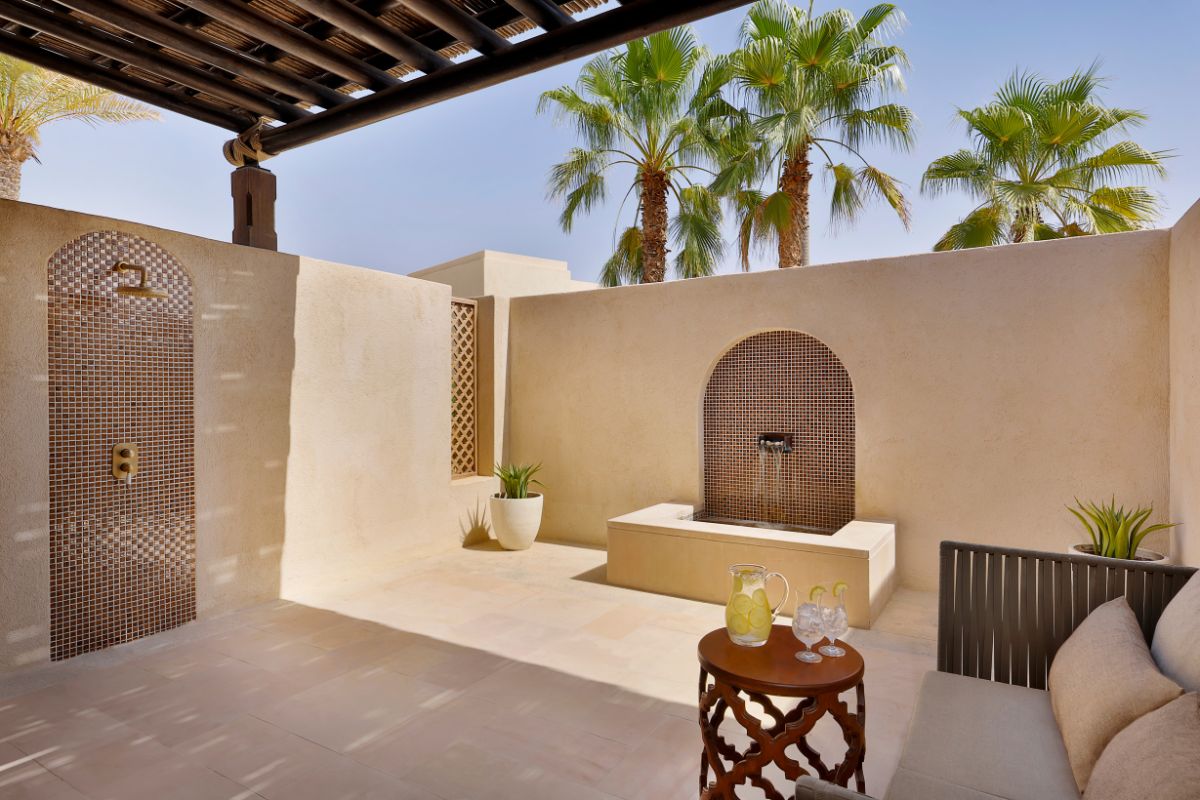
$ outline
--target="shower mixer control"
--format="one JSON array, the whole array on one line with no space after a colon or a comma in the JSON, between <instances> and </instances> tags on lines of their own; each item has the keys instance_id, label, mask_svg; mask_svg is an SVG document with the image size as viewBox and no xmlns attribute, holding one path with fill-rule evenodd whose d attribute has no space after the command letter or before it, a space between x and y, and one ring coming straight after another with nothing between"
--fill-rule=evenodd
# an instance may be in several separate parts
<instances>
[{"instance_id":1,"label":"shower mixer control","mask_svg":"<svg viewBox=\"0 0 1200 800\"><path fill-rule=\"evenodd\" d=\"M113 446L112 455L112 473L114 478L128 482L138 473L138 454L137 445L132 443L119 443Z\"/></svg>"}]
</instances>

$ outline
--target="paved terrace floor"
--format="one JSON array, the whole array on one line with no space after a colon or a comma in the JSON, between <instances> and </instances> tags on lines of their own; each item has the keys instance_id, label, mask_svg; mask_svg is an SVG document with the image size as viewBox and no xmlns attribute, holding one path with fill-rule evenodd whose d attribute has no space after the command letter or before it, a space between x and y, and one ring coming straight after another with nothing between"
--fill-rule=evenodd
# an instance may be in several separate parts
<instances>
[{"instance_id":1,"label":"paved terrace floor","mask_svg":"<svg viewBox=\"0 0 1200 800\"><path fill-rule=\"evenodd\" d=\"M721 607L605 586L603 551L541 543L524 553L472 548L381 570L377 579L330 579L290 601L278 601L0 681L0 798L199 800L203 798L454 800L689 800L696 798L700 742L696 719L697 639L724 621ZM880 796L893 771L921 674L934 665L934 604L927 595L898 591L879 626L847 636L866 655L868 712L867 789ZM819 749L842 747L837 729L825 721L814 738Z\"/></svg>"}]
</instances>

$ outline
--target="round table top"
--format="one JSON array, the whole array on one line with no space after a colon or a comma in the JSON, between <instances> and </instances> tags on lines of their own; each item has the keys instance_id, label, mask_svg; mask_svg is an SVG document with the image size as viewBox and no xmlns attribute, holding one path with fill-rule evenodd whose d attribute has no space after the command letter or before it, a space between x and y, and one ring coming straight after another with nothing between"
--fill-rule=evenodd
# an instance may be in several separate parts
<instances>
[{"instance_id":1,"label":"round table top","mask_svg":"<svg viewBox=\"0 0 1200 800\"><path fill-rule=\"evenodd\" d=\"M716 679L740 689L778 696L813 696L830 692L840 692L856 686L863 678L864 662L860 653L847 643L841 641L838 645L846 650L846 656L834 658L825 656L821 662L813 664L798 661L794 655L804 647L794 636L790 627L774 625L766 644L760 647L745 647L733 643L724 626L703 636L698 646L698 656L701 666ZM824 639L817 647L825 644Z\"/></svg>"}]
</instances>

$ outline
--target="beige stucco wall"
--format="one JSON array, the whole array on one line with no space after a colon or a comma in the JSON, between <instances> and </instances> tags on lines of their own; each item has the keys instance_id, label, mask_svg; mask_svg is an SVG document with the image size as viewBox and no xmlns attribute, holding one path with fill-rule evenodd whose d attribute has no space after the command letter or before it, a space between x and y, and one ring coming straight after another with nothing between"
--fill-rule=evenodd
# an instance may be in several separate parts
<instances>
[{"instance_id":1,"label":"beige stucco wall","mask_svg":"<svg viewBox=\"0 0 1200 800\"><path fill-rule=\"evenodd\" d=\"M291 394L291 452L289 460L283 593L336 572L374 566L389 557L414 557L458 544L466 530L461 527L477 496L486 497L491 481L450 482L450 287L440 284L301 257L296 296L296 355Z\"/></svg>"},{"instance_id":2,"label":"beige stucco wall","mask_svg":"<svg viewBox=\"0 0 1200 800\"><path fill-rule=\"evenodd\" d=\"M195 308L194 333L198 614L209 615L278 595L279 557L283 539L286 466L290 447L288 414L293 352L292 335L297 258L245 248L136 224L0 200L0 439L7 455L0 462L0 669L47 659L49 630L48 437L46 323L46 262L58 247L91 230L127 231L156 242L177 257L192 276Z\"/></svg>"},{"instance_id":3,"label":"beige stucco wall","mask_svg":"<svg viewBox=\"0 0 1200 800\"><path fill-rule=\"evenodd\" d=\"M850 371L857 399L857 516L896 520L899 578L908 585L930 589L936 584L937 542L948 538L1051 549L1064 548L1081 537L1064 506L1073 497L1121 497L1166 508L1168 419L1167 268L1169 232L1154 231L945 254L925 255L511 300L508 438L513 459L545 462L545 537L602 545L606 519L663 501L700 502L700 401L711 365L735 340L766 328L794 328L815 336L830 345Z\"/></svg>"},{"instance_id":4,"label":"beige stucco wall","mask_svg":"<svg viewBox=\"0 0 1200 800\"><path fill-rule=\"evenodd\" d=\"M177 257L191 275L194 283L197 546L197 605L201 618L271 598L328 568L399 558L413 551L458 547L469 526L470 512L491 487L489 480L452 485L449 477L448 288L427 282L223 243L131 223L0 200L0 442L5 454L0 460L0 671L47 659L49 634L48 441L46 322L46 262L57 248L88 230L125 230L156 242Z\"/></svg>"},{"instance_id":5,"label":"beige stucco wall","mask_svg":"<svg viewBox=\"0 0 1200 800\"><path fill-rule=\"evenodd\" d=\"M1172 230L1170 248L1170 358L1171 392L1170 467L1171 474L1170 505L1172 520L1181 523L1174 533L1174 557L1183 563L1200 566L1200 202L1191 208Z\"/></svg>"},{"instance_id":6,"label":"beige stucco wall","mask_svg":"<svg viewBox=\"0 0 1200 800\"><path fill-rule=\"evenodd\" d=\"M456 297L475 298L486 296L505 297L525 296L585 290L595 288L596 284L573 279L565 261L540 258L491 250L484 250L410 273L411 277L450 285Z\"/></svg>"}]
</instances>

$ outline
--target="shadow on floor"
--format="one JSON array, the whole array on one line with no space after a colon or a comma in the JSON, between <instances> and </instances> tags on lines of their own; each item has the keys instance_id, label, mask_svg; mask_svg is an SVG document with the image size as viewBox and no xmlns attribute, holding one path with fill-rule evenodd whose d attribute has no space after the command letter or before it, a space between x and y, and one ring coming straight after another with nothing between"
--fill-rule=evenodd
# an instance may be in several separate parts
<instances>
[{"instance_id":1,"label":"shadow on floor","mask_svg":"<svg viewBox=\"0 0 1200 800\"><path fill-rule=\"evenodd\" d=\"M0 703L0 798L240 798L348 800L355 798L623 800L682 800L696 797L700 743L692 706L524 660L499 645L530 635L517 627L495 633L490 647L474 648L319 608L281 601L193 627L192 637L178 633L173 640L146 640L121 648L120 662ZM574 647L585 660L596 643L563 641L545 660L571 660ZM834 730L816 738L822 748L841 744ZM694 673L679 676L694 687Z\"/></svg>"}]
</instances>

